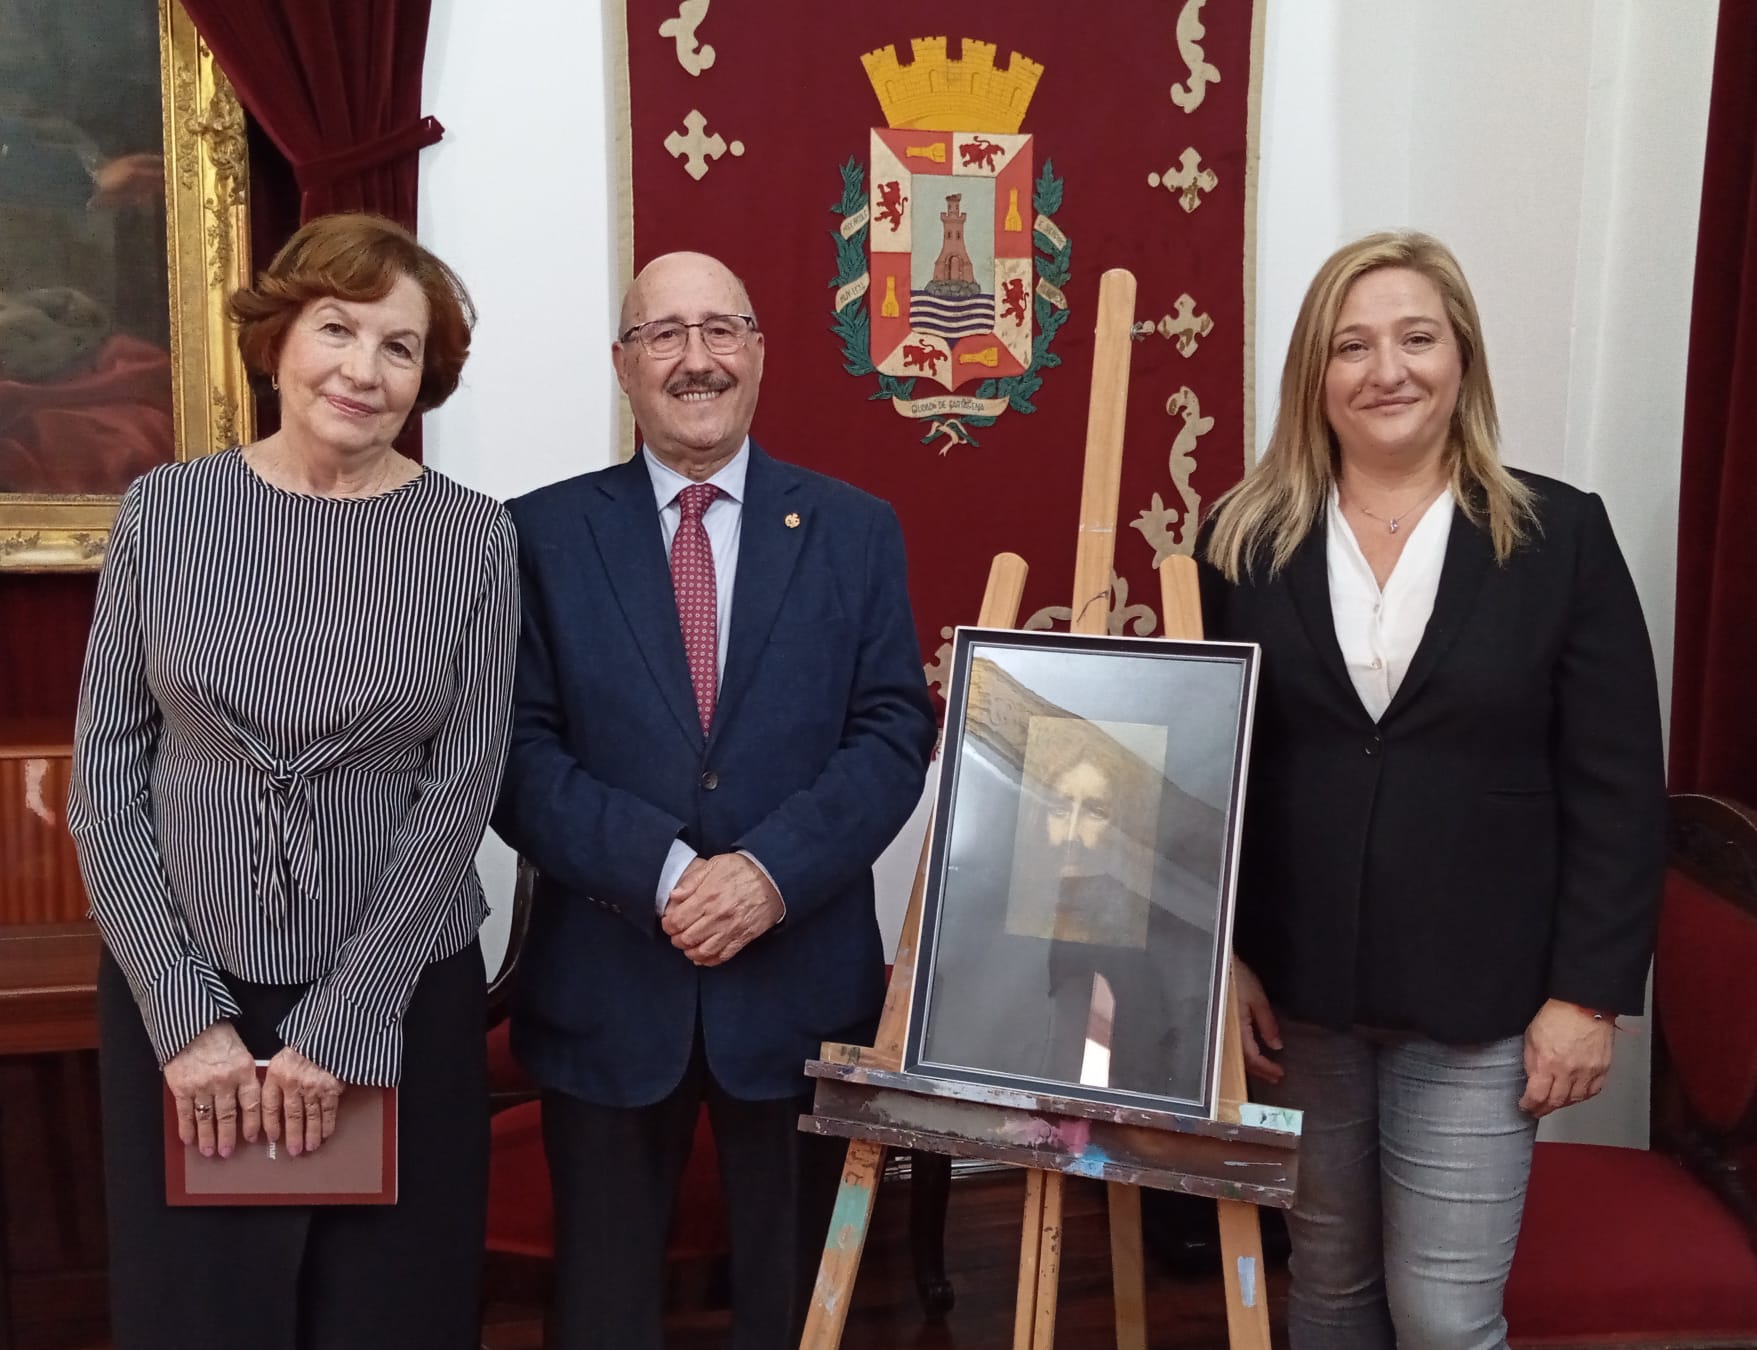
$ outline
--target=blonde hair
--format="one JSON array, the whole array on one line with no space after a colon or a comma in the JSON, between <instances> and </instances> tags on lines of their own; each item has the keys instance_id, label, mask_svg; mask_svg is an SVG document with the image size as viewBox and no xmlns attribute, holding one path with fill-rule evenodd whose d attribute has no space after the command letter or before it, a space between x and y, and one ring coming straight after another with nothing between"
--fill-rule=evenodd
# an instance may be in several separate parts
<instances>
[{"instance_id":1,"label":"blonde hair","mask_svg":"<svg viewBox=\"0 0 1757 1350\"><path fill-rule=\"evenodd\" d=\"M1441 242L1421 232L1401 231L1374 234L1339 248L1318 270L1301 304L1283 368L1279 409L1266 451L1256 469L1214 503L1206 556L1229 580L1236 582L1266 556L1271 576L1286 564L1320 516L1337 475L1339 446L1325 414L1325 377L1338 316L1350 287L1365 274L1385 268L1405 268L1423 275L1437 287L1458 346L1462 380L1445 447L1452 493L1471 522L1490 533L1497 561L1504 562L1535 524L1532 492L1500 463L1498 422L1475 300L1457 260Z\"/></svg>"}]
</instances>

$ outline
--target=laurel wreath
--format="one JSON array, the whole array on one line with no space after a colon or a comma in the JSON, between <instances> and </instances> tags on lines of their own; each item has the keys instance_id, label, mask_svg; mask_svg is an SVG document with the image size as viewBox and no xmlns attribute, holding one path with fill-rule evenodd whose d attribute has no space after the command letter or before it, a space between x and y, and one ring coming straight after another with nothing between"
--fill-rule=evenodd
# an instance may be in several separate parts
<instances>
[{"instance_id":1,"label":"laurel wreath","mask_svg":"<svg viewBox=\"0 0 1757 1350\"><path fill-rule=\"evenodd\" d=\"M979 399L1006 398L1010 410L1029 415L1037 410L1032 400L1043 383L1040 371L1060 365L1062 360L1050 350L1055 337L1071 311L1057 308L1040 294L1033 295L1037 326L1029 368L1016 375L985 380L971 395ZM864 293L833 313L833 330L843 343L844 368L853 376L878 375L878 388L868 399L912 401L916 377L903 378L877 371L870 357L870 308ZM871 228L870 221L846 237L839 228L830 231L836 247L838 274L831 285L838 289L858 280L867 270L866 242ZM1033 231L1037 275L1059 289L1065 289L1071 272L1071 241L1064 235L1059 246L1039 230ZM844 192L840 202L828 208L845 221L867 207L864 166L852 157L840 170ZM1046 160L1033 189L1033 206L1038 217L1051 218L1062 205L1064 181L1053 174L1053 161ZM997 419L989 414L947 419L970 445L978 445L968 428L991 426ZM928 444L938 432L930 430L921 440Z\"/></svg>"}]
</instances>

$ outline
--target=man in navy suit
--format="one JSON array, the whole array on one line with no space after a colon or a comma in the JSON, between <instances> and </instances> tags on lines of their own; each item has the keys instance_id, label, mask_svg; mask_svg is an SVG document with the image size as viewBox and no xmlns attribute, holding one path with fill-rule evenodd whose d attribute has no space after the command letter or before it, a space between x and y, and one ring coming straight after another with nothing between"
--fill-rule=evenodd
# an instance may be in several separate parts
<instances>
[{"instance_id":1,"label":"man in navy suit","mask_svg":"<svg viewBox=\"0 0 1757 1350\"><path fill-rule=\"evenodd\" d=\"M840 1148L797 1131L810 1091L801 1067L824 1040L870 1040L883 997L883 967L870 867L918 802L936 730L907 593L901 532L889 506L845 484L774 460L748 440L763 367L763 339L742 283L718 260L688 252L654 259L629 287L611 356L644 438L633 461L545 488L511 504L520 539L524 611L509 762L495 826L542 874L513 1005L514 1052L542 1086L545 1141L554 1193L558 1247L549 1346L660 1350L664 1250L675 1194L702 1102L710 1112L730 1216L734 1350L776 1350L796 1344L839 1173Z\"/></svg>"}]
</instances>

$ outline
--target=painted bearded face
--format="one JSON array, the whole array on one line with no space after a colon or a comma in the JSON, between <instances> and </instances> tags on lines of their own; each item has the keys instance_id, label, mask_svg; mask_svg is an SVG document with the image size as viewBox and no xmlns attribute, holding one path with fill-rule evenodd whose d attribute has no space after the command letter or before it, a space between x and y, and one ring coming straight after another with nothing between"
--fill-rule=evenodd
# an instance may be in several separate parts
<instances>
[{"instance_id":1,"label":"painted bearded face","mask_svg":"<svg viewBox=\"0 0 1757 1350\"><path fill-rule=\"evenodd\" d=\"M1102 870L1096 863L1113 830L1114 805L1112 788L1108 775L1090 762L1081 761L1062 773L1055 781L1045 826L1049 843L1060 852L1062 875L1090 875Z\"/></svg>"}]
</instances>

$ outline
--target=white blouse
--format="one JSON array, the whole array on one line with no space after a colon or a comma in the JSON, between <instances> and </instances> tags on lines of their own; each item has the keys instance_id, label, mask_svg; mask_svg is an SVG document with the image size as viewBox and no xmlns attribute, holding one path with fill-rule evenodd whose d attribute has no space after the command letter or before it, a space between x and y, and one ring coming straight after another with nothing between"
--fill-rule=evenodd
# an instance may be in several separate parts
<instances>
[{"instance_id":1,"label":"white blouse","mask_svg":"<svg viewBox=\"0 0 1757 1350\"><path fill-rule=\"evenodd\" d=\"M1433 608L1454 514L1450 492L1435 500L1412 529L1382 591L1340 506L1338 491L1333 487L1329 499L1326 557L1333 621L1346 667L1363 706L1376 723L1381 718L1394 697L1418 647Z\"/></svg>"}]
</instances>

